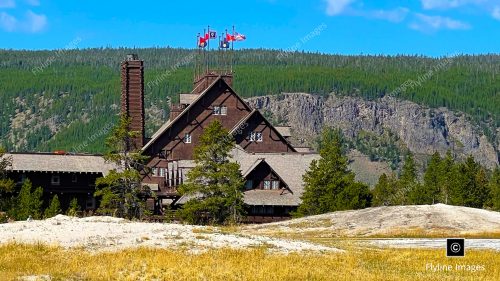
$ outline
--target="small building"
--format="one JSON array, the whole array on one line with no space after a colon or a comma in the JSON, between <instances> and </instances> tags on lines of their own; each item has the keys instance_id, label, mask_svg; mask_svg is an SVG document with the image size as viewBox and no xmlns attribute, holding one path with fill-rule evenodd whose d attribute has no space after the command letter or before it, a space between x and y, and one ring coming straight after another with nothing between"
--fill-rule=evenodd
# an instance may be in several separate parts
<instances>
[{"instance_id":1,"label":"small building","mask_svg":"<svg viewBox=\"0 0 500 281\"><path fill-rule=\"evenodd\" d=\"M73 198L77 198L79 204L82 210L95 210L98 205L94 196L96 179L107 175L110 170L114 169L114 165L106 162L102 156L98 155L88 155L82 154L76 155L56 153L9 153L4 156L12 159L12 166L8 167L9 177L15 181L19 188L27 178L32 182L33 188L42 187L44 191L43 196L44 201L48 202L53 196L57 194L63 209L66 209Z\"/></svg>"}]
</instances>

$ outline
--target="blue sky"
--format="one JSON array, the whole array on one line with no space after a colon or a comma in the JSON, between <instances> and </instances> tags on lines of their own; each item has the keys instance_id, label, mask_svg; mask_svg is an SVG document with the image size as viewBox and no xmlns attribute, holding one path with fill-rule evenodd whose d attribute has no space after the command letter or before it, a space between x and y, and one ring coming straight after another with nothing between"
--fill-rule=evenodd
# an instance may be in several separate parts
<instances>
[{"instance_id":1,"label":"blue sky","mask_svg":"<svg viewBox=\"0 0 500 281\"><path fill-rule=\"evenodd\" d=\"M308 1L290 0L204 1L123 1L15 0L0 0L0 49L59 49L71 47L83 48L92 47L149 47L154 46L195 47L195 35L209 25L219 33L235 24L237 31L246 35L248 40L235 44L239 48L266 48L314 51L339 54L419 54L431 56L439 56L460 53L474 54L481 53L500 53L500 0L391 0L373 1L351 0L312 0Z\"/></svg>"}]
</instances>

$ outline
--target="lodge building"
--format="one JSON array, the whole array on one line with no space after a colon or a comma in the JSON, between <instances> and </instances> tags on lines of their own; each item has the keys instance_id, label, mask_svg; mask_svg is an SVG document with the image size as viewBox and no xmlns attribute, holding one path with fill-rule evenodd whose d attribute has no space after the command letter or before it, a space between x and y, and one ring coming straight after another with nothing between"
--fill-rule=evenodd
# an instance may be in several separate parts
<instances>
[{"instance_id":1,"label":"lodge building","mask_svg":"<svg viewBox=\"0 0 500 281\"><path fill-rule=\"evenodd\" d=\"M142 183L153 191L156 196L148 200L148 205L155 213L160 214L164 208L178 208L189 199L180 196L176 188L186 180L187 172L194 167L193 152L205 127L213 121L218 120L230 132L236 143L231 153L231 161L237 162L246 181L244 195L247 216L246 220L250 222L267 222L290 218L290 212L298 207L303 190L302 177L313 159L317 159L318 155L295 147L289 142L290 128L273 126L258 110L250 106L232 88L233 75L231 71L206 71L195 77L192 92L179 94L179 104L171 104L169 119L149 138L145 138L144 77L144 62L135 54L127 56L121 64L121 112L131 118L130 129L139 133L130 145L132 149L140 149L147 158L147 169L142 170ZM91 210L97 206L93 196L95 179L105 175L115 167L100 156L92 155L62 155L38 153L14 153L9 155L13 158L12 176L21 183L26 177L31 179L35 186L42 186L44 190L44 197L48 198L57 193L65 206L72 197L77 197L83 209Z\"/></svg>"}]
</instances>

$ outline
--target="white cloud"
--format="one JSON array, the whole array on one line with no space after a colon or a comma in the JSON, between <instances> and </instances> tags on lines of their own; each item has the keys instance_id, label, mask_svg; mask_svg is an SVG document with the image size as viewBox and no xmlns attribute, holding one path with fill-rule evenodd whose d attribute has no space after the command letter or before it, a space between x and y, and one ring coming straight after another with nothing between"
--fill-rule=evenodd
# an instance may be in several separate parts
<instances>
[{"instance_id":1,"label":"white cloud","mask_svg":"<svg viewBox=\"0 0 500 281\"><path fill-rule=\"evenodd\" d=\"M442 29L459 30L463 30L470 29L470 24L457 20L452 19L447 17L437 16L430 16L422 14L416 14L416 21L409 25L412 29L425 32L433 32Z\"/></svg>"},{"instance_id":2,"label":"white cloud","mask_svg":"<svg viewBox=\"0 0 500 281\"><path fill-rule=\"evenodd\" d=\"M14 17L5 12L0 12L0 28L8 32L11 32L15 30L16 28L17 23L17 19Z\"/></svg>"},{"instance_id":3,"label":"white cloud","mask_svg":"<svg viewBox=\"0 0 500 281\"><path fill-rule=\"evenodd\" d=\"M35 33L40 31L44 29L44 28L47 24L47 18L45 15L41 14L36 14L30 10L25 14L27 15L26 28L27 31Z\"/></svg>"},{"instance_id":4,"label":"white cloud","mask_svg":"<svg viewBox=\"0 0 500 281\"><path fill-rule=\"evenodd\" d=\"M0 0L0 8L13 8L17 5L15 5L15 1L13 0Z\"/></svg>"},{"instance_id":5,"label":"white cloud","mask_svg":"<svg viewBox=\"0 0 500 281\"><path fill-rule=\"evenodd\" d=\"M365 15L366 17L390 21L391 22L400 22L404 20L409 12L409 9L401 7L398 8L393 10L375 10L366 12Z\"/></svg>"},{"instance_id":6,"label":"white cloud","mask_svg":"<svg viewBox=\"0 0 500 281\"><path fill-rule=\"evenodd\" d=\"M455 8L466 5L470 4L475 5L487 4L490 0L421 0L422 5L424 9L448 9Z\"/></svg>"},{"instance_id":7,"label":"white cloud","mask_svg":"<svg viewBox=\"0 0 500 281\"><path fill-rule=\"evenodd\" d=\"M500 6L495 6L492 12L493 19L494 18L498 20L500 20Z\"/></svg>"},{"instance_id":8,"label":"white cloud","mask_svg":"<svg viewBox=\"0 0 500 281\"><path fill-rule=\"evenodd\" d=\"M327 15L333 16L336 15L340 14L351 4L356 0L326 0L327 4L326 11Z\"/></svg>"}]
</instances>

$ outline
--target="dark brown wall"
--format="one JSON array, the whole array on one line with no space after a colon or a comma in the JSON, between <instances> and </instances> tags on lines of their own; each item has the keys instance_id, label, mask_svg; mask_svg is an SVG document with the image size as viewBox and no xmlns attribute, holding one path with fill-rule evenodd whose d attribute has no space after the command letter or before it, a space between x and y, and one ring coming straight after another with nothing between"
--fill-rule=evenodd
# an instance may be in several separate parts
<instances>
[{"instance_id":1,"label":"dark brown wall","mask_svg":"<svg viewBox=\"0 0 500 281\"><path fill-rule=\"evenodd\" d=\"M215 119L219 120L227 130L231 130L239 121L249 114L250 109L231 92L225 88L223 82L221 85L214 87L206 93L200 101L196 104L185 114L164 134L160 138L146 153L151 156L155 156L162 150L166 151L168 159L193 159L193 150L199 140L204 128L208 126ZM213 115L213 106L220 105L227 106L227 115ZM185 133L190 133L192 138L192 142L188 144L183 142Z\"/></svg>"},{"instance_id":2,"label":"dark brown wall","mask_svg":"<svg viewBox=\"0 0 500 281\"><path fill-rule=\"evenodd\" d=\"M252 189L264 189L263 185L263 181L266 180L276 181L280 181L280 188L285 188L286 186L285 185L280 179L271 169L267 163L261 163L249 174L246 177L247 180L252 180L253 182Z\"/></svg>"},{"instance_id":3,"label":"dark brown wall","mask_svg":"<svg viewBox=\"0 0 500 281\"><path fill-rule=\"evenodd\" d=\"M140 149L144 144L144 136L145 132L144 125L145 121L144 112L144 72L143 61L139 60L136 55L128 55L126 60L121 63L121 86L122 90L121 97L121 108L122 114L125 114L131 118L130 130L138 132L139 136L132 141L131 148L134 149Z\"/></svg>"},{"instance_id":4,"label":"dark brown wall","mask_svg":"<svg viewBox=\"0 0 500 281\"><path fill-rule=\"evenodd\" d=\"M283 152L294 152L293 148L286 142L284 138L280 138L276 131L272 129L265 121L262 115L255 113L247 122L247 126L243 130L242 134L235 136L236 143L238 144L248 152L260 153ZM249 140L249 133L253 131L261 132L263 136L263 141L261 142L252 141L251 143Z\"/></svg>"},{"instance_id":5,"label":"dark brown wall","mask_svg":"<svg viewBox=\"0 0 500 281\"><path fill-rule=\"evenodd\" d=\"M220 76L222 76L222 77L226 83L230 86L232 86L232 75L221 75L215 73L211 74L206 74L200 78L199 78L195 81L194 82L192 94L199 94L203 92L206 89Z\"/></svg>"}]
</instances>

